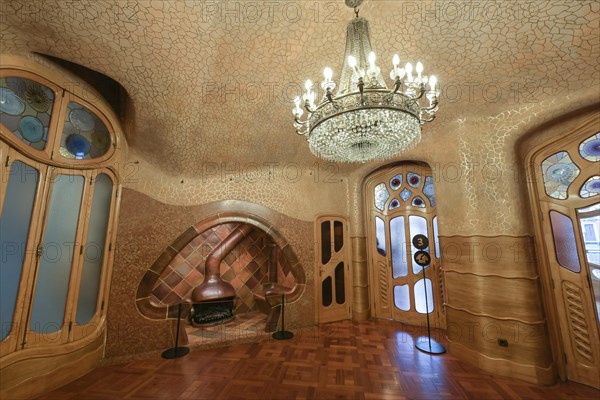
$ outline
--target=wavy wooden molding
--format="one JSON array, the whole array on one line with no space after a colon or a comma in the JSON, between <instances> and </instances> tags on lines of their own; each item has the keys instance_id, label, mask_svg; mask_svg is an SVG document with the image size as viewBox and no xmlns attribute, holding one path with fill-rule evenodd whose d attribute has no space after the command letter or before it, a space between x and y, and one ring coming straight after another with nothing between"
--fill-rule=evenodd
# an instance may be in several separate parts
<instances>
[{"instance_id":1,"label":"wavy wooden molding","mask_svg":"<svg viewBox=\"0 0 600 400\"><path fill-rule=\"evenodd\" d=\"M491 318L496 320L503 321L513 321L529 325L537 325L546 323L546 319L535 321L527 321L520 319L509 317L501 317L493 315L482 313L476 313L464 308L456 307L451 304L447 302L443 304L447 307L457 311L461 311L469 314L475 316Z\"/></svg>"}]
</instances>

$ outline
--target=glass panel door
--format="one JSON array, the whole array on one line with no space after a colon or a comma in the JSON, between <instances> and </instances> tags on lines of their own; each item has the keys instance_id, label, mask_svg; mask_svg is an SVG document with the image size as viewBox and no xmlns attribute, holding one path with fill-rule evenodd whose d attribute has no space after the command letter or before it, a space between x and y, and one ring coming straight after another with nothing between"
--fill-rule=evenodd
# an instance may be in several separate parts
<instances>
[{"instance_id":1,"label":"glass panel door","mask_svg":"<svg viewBox=\"0 0 600 400\"><path fill-rule=\"evenodd\" d=\"M0 190L0 255L0 355L4 355L17 349L18 344L22 341L22 327L20 323L23 313L26 309L23 304L28 297L27 280L35 252L36 216L39 212L39 204L42 188L40 176L44 173L40 170L40 165L28 160L16 153L5 148L2 159Z\"/></svg>"},{"instance_id":2,"label":"glass panel door","mask_svg":"<svg viewBox=\"0 0 600 400\"><path fill-rule=\"evenodd\" d=\"M80 282L76 318L77 325L86 325L97 312L102 270L105 260L107 233L113 195L113 181L107 174L101 173L94 178L92 203L87 230L87 239L83 251L83 269Z\"/></svg>"},{"instance_id":3,"label":"glass panel door","mask_svg":"<svg viewBox=\"0 0 600 400\"><path fill-rule=\"evenodd\" d=\"M64 318L68 313L67 306L72 270L79 257L80 242L78 240L78 228L80 224L80 214L86 177L82 175L73 175L65 171L53 174L46 213L45 231L42 242L30 320L30 331L35 334L36 343L51 341L55 343L66 340L65 328L68 321Z\"/></svg>"}]
</instances>

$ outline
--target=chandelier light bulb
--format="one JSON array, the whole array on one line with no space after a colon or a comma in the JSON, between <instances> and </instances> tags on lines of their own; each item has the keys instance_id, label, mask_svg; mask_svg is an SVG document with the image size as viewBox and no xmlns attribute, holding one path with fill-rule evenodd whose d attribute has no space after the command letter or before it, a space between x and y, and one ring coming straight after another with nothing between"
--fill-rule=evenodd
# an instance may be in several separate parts
<instances>
[{"instance_id":1,"label":"chandelier light bulb","mask_svg":"<svg viewBox=\"0 0 600 400\"><path fill-rule=\"evenodd\" d=\"M418 82L421 83L421 75L423 71L423 64L421 62L417 62L416 66L416 70L418 77Z\"/></svg>"},{"instance_id":2,"label":"chandelier light bulb","mask_svg":"<svg viewBox=\"0 0 600 400\"><path fill-rule=\"evenodd\" d=\"M375 53L371 51L368 56L368 59L371 67L374 68L375 66L376 57Z\"/></svg>"},{"instance_id":3,"label":"chandelier light bulb","mask_svg":"<svg viewBox=\"0 0 600 400\"><path fill-rule=\"evenodd\" d=\"M433 75L432 74L429 78L429 84L432 91L434 91L436 87L437 82L437 78Z\"/></svg>"},{"instance_id":4,"label":"chandelier light bulb","mask_svg":"<svg viewBox=\"0 0 600 400\"><path fill-rule=\"evenodd\" d=\"M409 61L405 66L405 70L407 78L408 81L411 82L413 81L412 70L413 72L413 67L411 63Z\"/></svg>"},{"instance_id":5,"label":"chandelier light bulb","mask_svg":"<svg viewBox=\"0 0 600 400\"><path fill-rule=\"evenodd\" d=\"M326 82L327 82L331 81L333 74L333 72L331 68L327 67L324 70L324 77Z\"/></svg>"},{"instance_id":6,"label":"chandelier light bulb","mask_svg":"<svg viewBox=\"0 0 600 400\"><path fill-rule=\"evenodd\" d=\"M393 57L392 61L394 68L396 68L398 67L400 62L400 58L398 54L395 54Z\"/></svg>"},{"instance_id":7,"label":"chandelier light bulb","mask_svg":"<svg viewBox=\"0 0 600 400\"><path fill-rule=\"evenodd\" d=\"M311 80L307 80L305 84L305 88L307 91L307 93L309 93L311 89L313 84Z\"/></svg>"},{"instance_id":8,"label":"chandelier light bulb","mask_svg":"<svg viewBox=\"0 0 600 400\"><path fill-rule=\"evenodd\" d=\"M355 69L357 65L357 61L355 57L351 55L348 58L348 65L353 69Z\"/></svg>"}]
</instances>

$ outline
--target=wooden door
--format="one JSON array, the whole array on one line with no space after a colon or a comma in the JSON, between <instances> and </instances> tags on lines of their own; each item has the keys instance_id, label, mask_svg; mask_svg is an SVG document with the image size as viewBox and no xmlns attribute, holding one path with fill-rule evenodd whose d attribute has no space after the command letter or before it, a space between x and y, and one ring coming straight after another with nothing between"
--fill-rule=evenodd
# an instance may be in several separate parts
<instances>
[{"instance_id":1,"label":"wooden door","mask_svg":"<svg viewBox=\"0 0 600 400\"><path fill-rule=\"evenodd\" d=\"M600 327L598 316L600 294L600 134L588 135L566 135L557 142L541 147L532 158L530 174L534 177L532 185L535 191L533 206L539 213L536 229L540 242L541 276L546 277L544 284L551 294L546 298L552 332L557 332L559 343L554 350L559 369L563 378L600 388Z\"/></svg>"},{"instance_id":2,"label":"wooden door","mask_svg":"<svg viewBox=\"0 0 600 400\"><path fill-rule=\"evenodd\" d=\"M369 212L368 221L368 243L371 286L371 300L374 316L381 318L391 318L408 324L425 325L428 313L431 326L445 328L445 318L443 310L439 248L433 177L428 166L414 163L404 163L393 167L382 170L370 177L366 186L366 199ZM422 249L416 248L412 240L421 234L426 243ZM429 261L424 268L417 264L414 256L427 257Z\"/></svg>"},{"instance_id":3,"label":"wooden door","mask_svg":"<svg viewBox=\"0 0 600 400\"><path fill-rule=\"evenodd\" d=\"M317 292L318 316L319 324L351 318L351 279L349 257L348 251L349 247L347 231L347 225L345 219L337 217L319 217L317 221L317 263L318 267Z\"/></svg>"}]
</instances>

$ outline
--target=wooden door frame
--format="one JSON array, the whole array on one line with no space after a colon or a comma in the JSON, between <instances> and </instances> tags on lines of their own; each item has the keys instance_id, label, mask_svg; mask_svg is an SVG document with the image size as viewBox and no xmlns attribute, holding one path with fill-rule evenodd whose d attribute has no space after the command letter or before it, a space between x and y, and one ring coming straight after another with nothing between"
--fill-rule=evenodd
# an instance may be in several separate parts
<instances>
[{"instance_id":1,"label":"wooden door frame","mask_svg":"<svg viewBox=\"0 0 600 400\"><path fill-rule=\"evenodd\" d=\"M546 316L553 361L561 380L567 380L567 371L565 349L561 333L561 322L558 309L559 305L554 292L551 266L548 257L549 252L548 245L544 239L543 219L544 211L542 204L543 200L540 196L538 184L541 175L538 167L533 163L541 154L553 149L557 152L563 150L574 141L579 143L597 132L600 121L598 115L594 115L577 126L573 127L557 136L550 137L535 145L527 150L524 159L524 167L534 232L535 249L538 262L538 270L544 308ZM578 220L572 223L578 227Z\"/></svg>"},{"instance_id":2,"label":"wooden door frame","mask_svg":"<svg viewBox=\"0 0 600 400\"><path fill-rule=\"evenodd\" d=\"M363 222L365 228L367 259L369 290L369 305L372 312L372 316L377 317L375 308L374 277L377 261L372 249L372 245L369 241L374 237L373 226L371 218L375 215L371 212L373 208L371 202L372 198L369 187L374 185L381 177L389 174L396 169L401 169L404 180L410 169L409 165L413 165L419 168L428 168L431 172L431 176L434 176L432 167L426 162L417 160L400 160L377 168L368 173L364 179L362 188ZM431 281L433 287L438 288L438 294L434 299L435 308L431 314L437 313L441 329L446 327L446 320L443 301L444 297L443 290L442 259L438 258L435 248L435 239L432 235L429 248L432 260L431 265L425 269L430 271L427 276ZM431 232L434 236L433 223L433 217L439 217L437 212L424 212L419 208L415 208L414 214L409 210L402 214L406 219L411 215L419 215L426 218L428 230L431 226ZM392 219L383 212L378 211L387 226ZM392 279L391 271L388 267L388 286ZM386 235L386 252L392 251L388 243L388 239ZM390 302L393 308L393 291L390 290ZM421 173L423 184L427 175ZM408 235L406 242L410 242ZM430 201L424 197L425 202ZM393 314L390 310L391 319Z\"/></svg>"}]
</instances>

